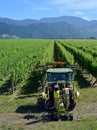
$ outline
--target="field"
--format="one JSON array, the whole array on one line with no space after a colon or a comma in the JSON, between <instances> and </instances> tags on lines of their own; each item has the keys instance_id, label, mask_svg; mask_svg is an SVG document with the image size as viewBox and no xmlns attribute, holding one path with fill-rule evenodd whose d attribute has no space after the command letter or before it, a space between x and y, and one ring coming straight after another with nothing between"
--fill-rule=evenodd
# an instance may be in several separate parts
<instances>
[{"instance_id":1,"label":"field","mask_svg":"<svg viewBox=\"0 0 97 130\"><path fill-rule=\"evenodd\" d=\"M29 39L19 39L15 40L11 39L2 40L1 38L0 43L0 129L3 130L33 130L31 129L38 130L54 130L52 129L61 130L97 130L97 90L96 86L97 76L97 40L62 40L56 39L58 40L39 39L35 40ZM37 105L37 99L40 94L40 91L42 76L41 72L37 70L35 66L38 64L42 65L51 61L67 61L72 64L76 63L80 68L80 72L75 75L75 79L74 83L76 87L80 93L80 97L77 105L73 112L74 114L74 121L71 122L67 121L49 122L45 121L45 116L46 114L43 108L42 104Z\"/></svg>"}]
</instances>

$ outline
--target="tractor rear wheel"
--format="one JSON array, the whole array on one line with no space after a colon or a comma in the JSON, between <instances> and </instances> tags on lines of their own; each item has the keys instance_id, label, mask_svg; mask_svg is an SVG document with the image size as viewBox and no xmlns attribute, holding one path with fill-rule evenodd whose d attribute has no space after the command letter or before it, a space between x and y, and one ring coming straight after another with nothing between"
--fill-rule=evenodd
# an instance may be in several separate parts
<instances>
[{"instance_id":1,"label":"tractor rear wheel","mask_svg":"<svg viewBox=\"0 0 97 130\"><path fill-rule=\"evenodd\" d=\"M72 121L73 121L73 114L70 114L69 116L69 120Z\"/></svg>"},{"instance_id":2,"label":"tractor rear wheel","mask_svg":"<svg viewBox=\"0 0 97 130\"><path fill-rule=\"evenodd\" d=\"M49 116L49 121L58 121L60 117L59 118L59 114L54 114L54 113L50 115Z\"/></svg>"}]
</instances>

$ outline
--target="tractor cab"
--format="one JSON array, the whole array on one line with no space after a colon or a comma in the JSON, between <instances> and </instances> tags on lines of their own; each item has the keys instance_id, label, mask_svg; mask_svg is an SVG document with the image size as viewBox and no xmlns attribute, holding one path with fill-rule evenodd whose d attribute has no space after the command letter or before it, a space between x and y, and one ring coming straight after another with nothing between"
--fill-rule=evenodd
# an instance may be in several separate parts
<instances>
[{"instance_id":1,"label":"tractor cab","mask_svg":"<svg viewBox=\"0 0 97 130\"><path fill-rule=\"evenodd\" d=\"M69 68L50 68L52 69L48 69L47 72L47 80L48 84L50 82L71 82L72 80L72 76L73 70Z\"/></svg>"}]
</instances>

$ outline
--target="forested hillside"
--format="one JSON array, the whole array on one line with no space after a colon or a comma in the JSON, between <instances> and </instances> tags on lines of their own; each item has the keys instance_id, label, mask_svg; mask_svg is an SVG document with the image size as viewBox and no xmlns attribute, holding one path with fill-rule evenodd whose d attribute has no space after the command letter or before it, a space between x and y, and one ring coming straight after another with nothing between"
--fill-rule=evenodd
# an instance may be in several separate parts
<instances>
[{"instance_id":1,"label":"forested hillside","mask_svg":"<svg viewBox=\"0 0 97 130\"><path fill-rule=\"evenodd\" d=\"M97 38L97 22L96 20L88 21L78 17L64 16L62 17L49 18L45 18L38 20L33 19L19 20L15 20L4 18L0 18L0 37L3 38L65 38L67 39L71 38L75 39L82 38L89 38L93 39Z\"/></svg>"}]
</instances>

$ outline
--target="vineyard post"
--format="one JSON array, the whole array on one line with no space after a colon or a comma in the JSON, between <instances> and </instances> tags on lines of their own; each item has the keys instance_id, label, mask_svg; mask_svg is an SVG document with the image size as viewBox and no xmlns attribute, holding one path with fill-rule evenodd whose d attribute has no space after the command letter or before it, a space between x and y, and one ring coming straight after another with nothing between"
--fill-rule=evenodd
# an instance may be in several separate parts
<instances>
[{"instance_id":1,"label":"vineyard post","mask_svg":"<svg viewBox=\"0 0 97 130\"><path fill-rule=\"evenodd\" d=\"M12 93L13 94L15 90L14 81L13 76L11 76L11 81Z\"/></svg>"}]
</instances>

